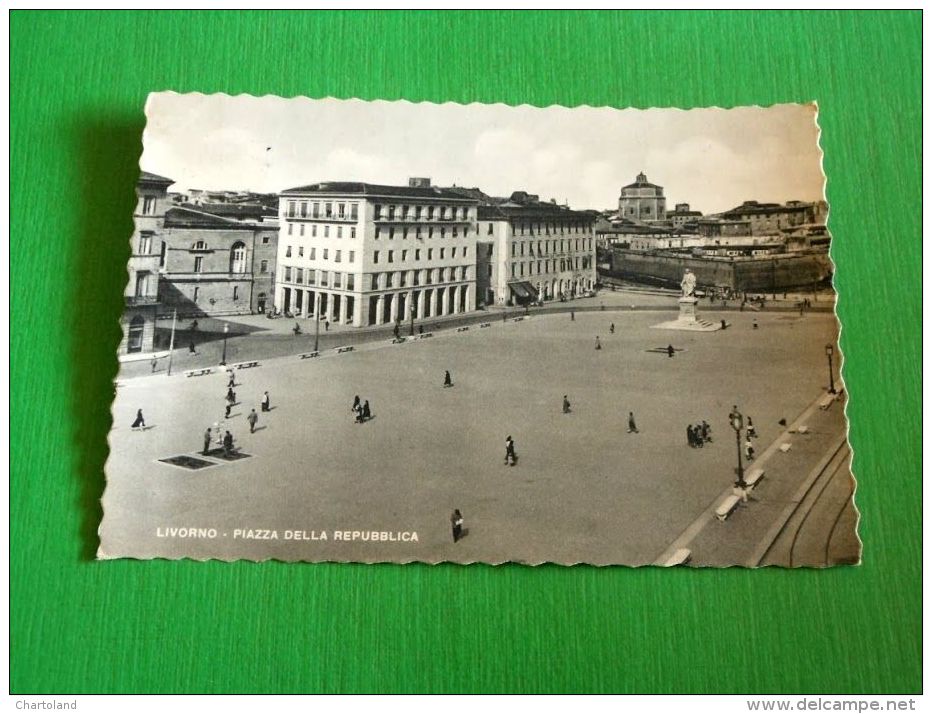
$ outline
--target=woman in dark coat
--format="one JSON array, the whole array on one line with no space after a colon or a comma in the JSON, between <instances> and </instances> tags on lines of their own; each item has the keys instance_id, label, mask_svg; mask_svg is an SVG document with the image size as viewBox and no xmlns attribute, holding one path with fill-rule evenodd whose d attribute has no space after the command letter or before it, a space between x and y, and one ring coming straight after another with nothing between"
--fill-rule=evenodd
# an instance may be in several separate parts
<instances>
[{"instance_id":1,"label":"woman in dark coat","mask_svg":"<svg viewBox=\"0 0 932 714\"><path fill-rule=\"evenodd\" d=\"M366 400L363 406L362 411L363 421L367 420L371 418L370 406L368 400Z\"/></svg>"},{"instance_id":2,"label":"woman in dark coat","mask_svg":"<svg viewBox=\"0 0 932 714\"><path fill-rule=\"evenodd\" d=\"M459 509L455 509L451 515L450 519L451 521L453 540L455 544L462 536L463 517Z\"/></svg>"},{"instance_id":3,"label":"woman in dark coat","mask_svg":"<svg viewBox=\"0 0 932 714\"><path fill-rule=\"evenodd\" d=\"M145 423L142 411L140 408L137 412L136 418L132 424L132 428L145 428Z\"/></svg>"}]
</instances>

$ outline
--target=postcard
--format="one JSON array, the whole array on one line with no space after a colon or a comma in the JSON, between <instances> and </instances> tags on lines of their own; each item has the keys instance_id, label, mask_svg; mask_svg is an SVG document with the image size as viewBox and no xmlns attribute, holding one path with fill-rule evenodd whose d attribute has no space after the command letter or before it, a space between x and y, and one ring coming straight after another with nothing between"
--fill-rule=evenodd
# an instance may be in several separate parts
<instances>
[{"instance_id":1,"label":"postcard","mask_svg":"<svg viewBox=\"0 0 932 714\"><path fill-rule=\"evenodd\" d=\"M846 409L816 104L737 108L637 109L449 104L162 93L148 97L126 290L98 558L383 562L822 567L861 562Z\"/></svg>"}]
</instances>

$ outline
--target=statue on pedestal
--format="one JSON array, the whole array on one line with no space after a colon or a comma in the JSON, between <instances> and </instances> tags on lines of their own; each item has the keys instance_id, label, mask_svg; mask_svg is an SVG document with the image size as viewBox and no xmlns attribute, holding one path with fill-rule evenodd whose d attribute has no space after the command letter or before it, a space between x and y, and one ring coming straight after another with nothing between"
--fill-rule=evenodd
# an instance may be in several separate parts
<instances>
[{"instance_id":1,"label":"statue on pedestal","mask_svg":"<svg viewBox=\"0 0 932 714\"><path fill-rule=\"evenodd\" d=\"M687 268L682 279L681 283L682 297L693 297L695 292L696 282L696 276L691 270Z\"/></svg>"}]
</instances>

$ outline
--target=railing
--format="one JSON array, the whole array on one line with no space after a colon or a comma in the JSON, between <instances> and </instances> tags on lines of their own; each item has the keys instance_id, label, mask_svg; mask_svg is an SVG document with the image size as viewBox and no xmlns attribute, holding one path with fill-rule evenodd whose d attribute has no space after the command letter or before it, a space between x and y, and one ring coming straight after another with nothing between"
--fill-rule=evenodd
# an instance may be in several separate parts
<instances>
[{"instance_id":1,"label":"railing","mask_svg":"<svg viewBox=\"0 0 932 714\"><path fill-rule=\"evenodd\" d=\"M134 306L157 305L159 301L157 296L124 296L126 306Z\"/></svg>"}]
</instances>

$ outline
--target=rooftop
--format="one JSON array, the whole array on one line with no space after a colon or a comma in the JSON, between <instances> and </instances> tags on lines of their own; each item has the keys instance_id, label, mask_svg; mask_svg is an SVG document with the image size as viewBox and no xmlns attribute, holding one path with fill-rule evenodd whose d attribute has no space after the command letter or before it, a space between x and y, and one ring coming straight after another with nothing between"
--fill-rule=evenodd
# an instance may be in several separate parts
<instances>
[{"instance_id":1,"label":"rooftop","mask_svg":"<svg viewBox=\"0 0 932 714\"><path fill-rule=\"evenodd\" d=\"M323 182L287 189L281 192L281 195L299 195L316 194L339 195L352 195L380 197L387 197L453 200L463 202L474 203L477 199L471 196L462 194L459 190L455 190L430 186L413 186L383 185L358 182Z\"/></svg>"},{"instance_id":2,"label":"rooftop","mask_svg":"<svg viewBox=\"0 0 932 714\"><path fill-rule=\"evenodd\" d=\"M137 183L160 184L166 187L176 182L175 180L152 173L144 171L140 171L140 175Z\"/></svg>"}]
</instances>

